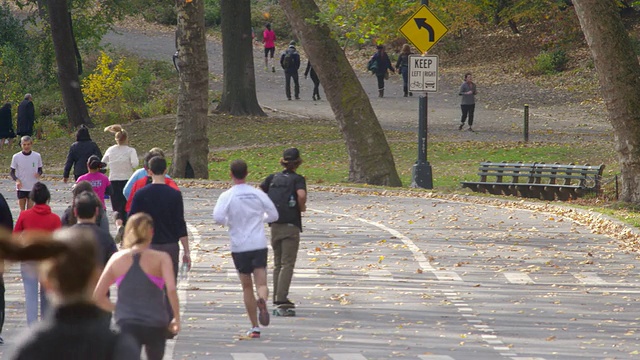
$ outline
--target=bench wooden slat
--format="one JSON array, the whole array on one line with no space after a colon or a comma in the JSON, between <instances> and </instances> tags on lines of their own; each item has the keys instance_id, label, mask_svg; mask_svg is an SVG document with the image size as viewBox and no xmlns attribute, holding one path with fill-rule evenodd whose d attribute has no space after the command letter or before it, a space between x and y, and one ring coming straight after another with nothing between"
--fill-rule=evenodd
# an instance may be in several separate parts
<instances>
[{"instance_id":1,"label":"bench wooden slat","mask_svg":"<svg viewBox=\"0 0 640 360\"><path fill-rule=\"evenodd\" d=\"M477 173L481 181L473 182L469 181L461 183L463 187L467 187L474 191L488 192L494 194L517 195L528 197L535 197L552 200L557 196L561 201L570 198L575 198L589 192L600 192L600 181L604 167L604 165L595 166L589 165L530 163L507 163L481 162Z\"/></svg>"}]
</instances>

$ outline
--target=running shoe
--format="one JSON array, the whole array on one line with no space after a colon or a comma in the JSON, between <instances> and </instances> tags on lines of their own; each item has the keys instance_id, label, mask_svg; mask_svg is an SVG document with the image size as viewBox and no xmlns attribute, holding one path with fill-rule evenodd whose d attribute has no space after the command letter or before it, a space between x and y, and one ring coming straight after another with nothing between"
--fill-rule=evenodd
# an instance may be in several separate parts
<instances>
[{"instance_id":1,"label":"running shoe","mask_svg":"<svg viewBox=\"0 0 640 360\"><path fill-rule=\"evenodd\" d=\"M260 330L258 327L254 327L247 332L247 337L250 338L260 338L261 334Z\"/></svg>"},{"instance_id":2,"label":"running shoe","mask_svg":"<svg viewBox=\"0 0 640 360\"><path fill-rule=\"evenodd\" d=\"M464 123L463 123L459 126L459 130L462 130L464 126Z\"/></svg>"},{"instance_id":3,"label":"running shoe","mask_svg":"<svg viewBox=\"0 0 640 360\"><path fill-rule=\"evenodd\" d=\"M261 298L257 300L257 304L259 312L258 318L261 325L266 326L268 326L270 321L270 315L267 309L267 306L265 300Z\"/></svg>"}]
</instances>

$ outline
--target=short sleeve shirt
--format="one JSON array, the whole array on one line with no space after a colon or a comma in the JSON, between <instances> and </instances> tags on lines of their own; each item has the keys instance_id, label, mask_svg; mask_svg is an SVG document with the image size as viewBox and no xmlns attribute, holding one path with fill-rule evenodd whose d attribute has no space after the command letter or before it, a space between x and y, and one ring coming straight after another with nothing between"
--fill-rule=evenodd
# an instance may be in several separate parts
<instances>
[{"instance_id":1,"label":"short sleeve shirt","mask_svg":"<svg viewBox=\"0 0 640 360\"><path fill-rule=\"evenodd\" d=\"M10 168L15 170L16 177L22 182L22 191L30 191L38 181L37 174L39 168L43 167L42 160L40 154L32 150L30 154L26 155L22 152L17 153L13 155Z\"/></svg>"},{"instance_id":2,"label":"short sleeve shirt","mask_svg":"<svg viewBox=\"0 0 640 360\"><path fill-rule=\"evenodd\" d=\"M107 176L99 172L93 173L88 173L79 177L76 182L87 181L91 183L92 187L100 199L104 208L106 208L105 203L105 194L107 187L111 184Z\"/></svg>"}]
</instances>

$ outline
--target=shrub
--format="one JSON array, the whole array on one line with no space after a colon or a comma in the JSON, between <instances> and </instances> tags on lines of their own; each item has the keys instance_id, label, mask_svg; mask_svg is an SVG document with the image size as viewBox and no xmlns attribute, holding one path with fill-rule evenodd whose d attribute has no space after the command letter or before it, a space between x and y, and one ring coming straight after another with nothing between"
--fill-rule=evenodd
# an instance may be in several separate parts
<instances>
[{"instance_id":1,"label":"shrub","mask_svg":"<svg viewBox=\"0 0 640 360\"><path fill-rule=\"evenodd\" d=\"M556 50L551 52L545 51L542 52L534 58L535 62L532 69L534 74L552 74L560 72L564 70L568 62L568 56L564 50Z\"/></svg>"},{"instance_id":2,"label":"shrub","mask_svg":"<svg viewBox=\"0 0 640 360\"><path fill-rule=\"evenodd\" d=\"M167 3L159 2L157 3L150 4L147 7L142 9L141 13L146 22L153 22L165 25L177 25L177 15L175 7L172 3Z\"/></svg>"},{"instance_id":3,"label":"shrub","mask_svg":"<svg viewBox=\"0 0 640 360\"><path fill-rule=\"evenodd\" d=\"M220 0L205 0L205 27L212 27L220 25L221 17Z\"/></svg>"},{"instance_id":4,"label":"shrub","mask_svg":"<svg viewBox=\"0 0 640 360\"><path fill-rule=\"evenodd\" d=\"M262 41L262 34L265 28L265 23L272 23L272 29L275 33L276 37L279 41L284 40L288 41L295 38L294 37L293 31L282 8L277 4L272 4L267 2L267 3L252 4L251 24L256 34L256 41Z\"/></svg>"},{"instance_id":5,"label":"shrub","mask_svg":"<svg viewBox=\"0 0 640 360\"><path fill-rule=\"evenodd\" d=\"M94 72L82 80L82 89L89 109L92 113L97 115L106 113L109 106L113 103L120 103L123 99L123 83L130 80L122 59L115 66L111 67L113 61L106 53L101 52L97 66Z\"/></svg>"},{"instance_id":6,"label":"shrub","mask_svg":"<svg viewBox=\"0 0 640 360\"><path fill-rule=\"evenodd\" d=\"M7 2L2 3L4 4L0 4L0 34L3 34L0 38L0 45L10 45L20 51L25 50L28 46L28 40L25 36L26 32L19 19L13 16Z\"/></svg>"}]
</instances>

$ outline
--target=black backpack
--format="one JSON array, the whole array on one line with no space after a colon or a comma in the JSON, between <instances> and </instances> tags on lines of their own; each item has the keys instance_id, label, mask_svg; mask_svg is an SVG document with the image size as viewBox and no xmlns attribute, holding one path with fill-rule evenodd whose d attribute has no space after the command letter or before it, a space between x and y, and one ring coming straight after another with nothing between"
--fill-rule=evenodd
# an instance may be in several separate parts
<instances>
[{"instance_id":1,"label":"black backpack","mask_svg":"<svg viewBox=\"0 0 640 360\"><path fill-rule=\"evenodd\" d=\"M293 67L293 56L292 51L287 50L285 53L283 61L283 69L287 70Z\"/></svg>"},{"instance_id":2,"label":"black backpack","mask_svg":"<svg viewBox=\"0 0 640 360\"><path fill-rule=\"evenodd\" d=\"M276 173L271 181L267 195L272 201L278 211L279 217L276 223L284 223L293 224L297 223L299 213L295 193L295 183L294 174L284 173Z\"/></svg>"}]
</instances>

